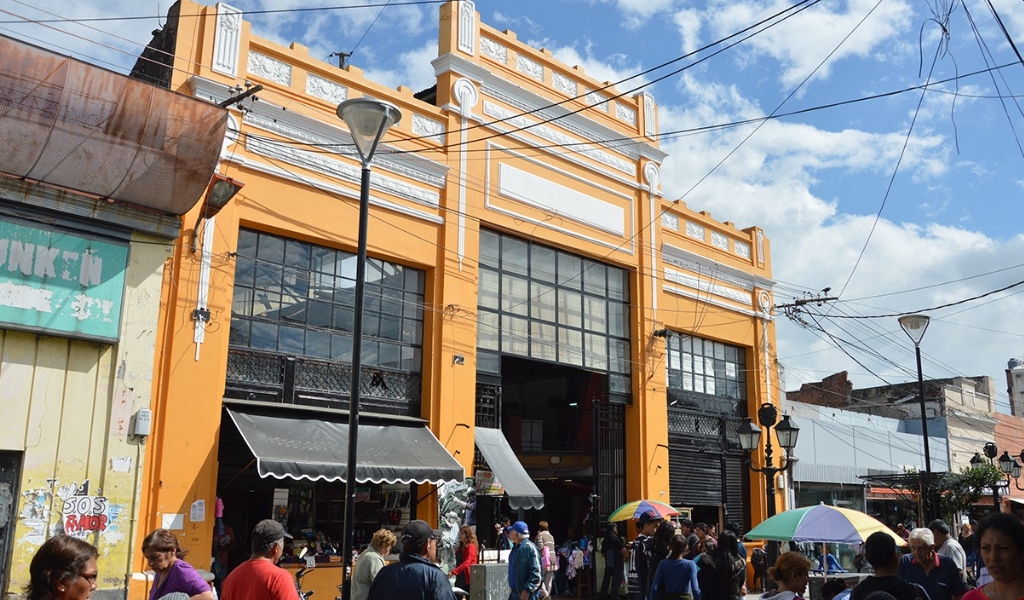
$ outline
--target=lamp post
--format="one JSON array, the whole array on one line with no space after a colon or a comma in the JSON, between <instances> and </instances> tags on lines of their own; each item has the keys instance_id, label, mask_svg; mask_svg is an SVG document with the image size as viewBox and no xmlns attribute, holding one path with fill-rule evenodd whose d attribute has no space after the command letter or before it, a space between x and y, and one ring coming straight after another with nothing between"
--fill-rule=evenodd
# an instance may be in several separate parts
<instances>
[{"instance_id":1,"label":"lamp post","mask_svg":"<svg viewBox=\"0 0 1024 600\"><path fill-rule=\"evenodd\" d=\"M373 156L378 144L386 131L401 120L401 112L395 105L365 97L343 101L337 108L337 115L348 125L362 165L359 212L352 351L352 371L349 410L348 441L345 488L345 510L343 522L343 562L342 599L347 600L351 599L351 578L348 566L354 546L354 530L358 425L359 415L361 356L365 283L367 234L369 203L370 172Z\"/></svg>"},{"instance_id":2,"label":"lamp post","mask_svg":"<svg viewBox=\"0 0 1024 600\"><path fill-rule=\"evenodd\" d=\"M767 518L776 515L776 500L775 477L778 473L786 471L792 464L791 451L795 448L799 434L799 427L791 421L789 415L784 415L777 425L778 409L771 403L762 403L757 412L758 423L767 431L765 439L765 455L762 467L755 467L752 460L752 452L758 448L761 433L761 429L755 425L749 417L738 429L740 446L745 451L748 468L753 471L763 473L766 480ZM781 466L776 467L774 463L771 439L771 430L774 426L779 445L785 450L785 456ZM773 565L778 554L776 542L769 542L769 565Z\"/></svg>"},{"instance_id":3,"label":"lamp post","mask_svg":"<svg viewBox=\"0 0 1024 600\"><path fill-rule=\"evenodd\" d=\"M985 457L987 457L989 464L994 465L994 460L998 453L998 449L995 443L989 442L984 445L983 450ZM999 490L997 485L993 485L989 488L993 491L993 503L997 512L1000 512ZM973 468L977 468L985 462L979 453L975 453L970 462ZM1008 473L1012 468L1011 464L1004 472ZM1000 469L1002 469L1002 459L1000 459ZM1008 453L1006 458L1009 459Z\"/></svg>"},{"instance_id":4,"label":"lamp post","mask_svg":"<svg viewBox=\"0 0 1024 600\"><path fill-rule=\"evenodd\" d=\"M918 379L918 389L921 415L925 470L925 483L921 487L925 516L924 522L930 522L933 516L932 495L931 487L932 477L925 395L920 347L920 343L927 329L930 319L927 315L914 314L901 316L898 320L901 327L914 343L915 349Z\"/></svg>"},{"instance_id":5,"label":"lamp post","mask_svg":"<svg viewBox=\"0 0 1024 600\"><path fill-rule=\"evenodd\" d=\"M1024 491L1024 488L1021 487L1018 480L1022 473L1022 465L1015 458L1011 457L1004 450L1004 455L999 459L1000 467L1007 476L1007 485L1009 485L1009 478L1013 477L1015 487L1020 491ZM1020 460L1024 462L1024 449L1020 454Z\"/></svg>"}]
</instances>

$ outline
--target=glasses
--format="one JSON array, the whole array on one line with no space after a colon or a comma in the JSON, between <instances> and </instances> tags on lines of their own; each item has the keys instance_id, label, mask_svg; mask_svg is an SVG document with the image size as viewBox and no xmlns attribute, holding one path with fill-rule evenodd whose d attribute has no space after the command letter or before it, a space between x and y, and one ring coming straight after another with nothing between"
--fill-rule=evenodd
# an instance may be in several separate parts
<instances>
[{"instance_id":1,"label":"glasses","mask_svg":"<svg viewBox=\"0 0 1024 600\"><path fill-rule=\"evenodd\" d=\"M916 546L914 545L910 545L911 551L914 552L926 552L931 550L932 546L928 545L920 545Z\"/></svg>"}]
</instances>

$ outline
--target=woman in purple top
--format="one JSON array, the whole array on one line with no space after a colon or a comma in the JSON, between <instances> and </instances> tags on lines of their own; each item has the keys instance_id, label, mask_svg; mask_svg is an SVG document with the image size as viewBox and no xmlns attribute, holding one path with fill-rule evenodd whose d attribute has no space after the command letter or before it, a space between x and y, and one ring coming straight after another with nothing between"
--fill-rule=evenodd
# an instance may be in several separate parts
<instances>
[{"instance_id":1,"label":"woman in purple top","mask_svg":"<svg viewBox=\"0 0 1024 600\"><path fill-rule=\"evenodd\" d=\"M155 600L172 593L185 593L193 600L215 600L214 596L209 585L189 563L183 560L185 552L179 547L177 538L173 533L165 529L158 529L149 534L143 542L143 553L154 573L154 580L149 596L149 600Z\"/></svg>"}]
</instances>

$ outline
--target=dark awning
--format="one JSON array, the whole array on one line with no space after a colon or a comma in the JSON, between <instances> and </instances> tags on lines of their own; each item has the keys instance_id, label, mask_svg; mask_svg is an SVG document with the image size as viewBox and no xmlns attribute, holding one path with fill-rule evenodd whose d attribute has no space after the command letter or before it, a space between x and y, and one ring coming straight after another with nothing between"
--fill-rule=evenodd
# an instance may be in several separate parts
<instances>
[{"instance_id":1,"label":"dark awning","mask_svg":"<svg viewBox=\"0 0 1024 600\"><path fill-rule=\"evenodd\" d=\"M268 416L227 409L228 413L256 458L258 474L267 477L333 481L347 479L348 424L318 420ZM361 425L358 439L356 481L379 483L439 483L464 480L464 470L426 427Z\"/></svg>"},{"instance_id":2,"label":"dark awning","mask_svg":"<svg viewBox=\"0 0 1024 600\"><path fill-rule=\"evenodd\" d=\"M544 505L543 495L532 480L518 459L500 430L488 428L475 427L475 443L498 480L504 488L509 500L509 504L512 509L541 509Z\"/></svg>"}]
</instances>

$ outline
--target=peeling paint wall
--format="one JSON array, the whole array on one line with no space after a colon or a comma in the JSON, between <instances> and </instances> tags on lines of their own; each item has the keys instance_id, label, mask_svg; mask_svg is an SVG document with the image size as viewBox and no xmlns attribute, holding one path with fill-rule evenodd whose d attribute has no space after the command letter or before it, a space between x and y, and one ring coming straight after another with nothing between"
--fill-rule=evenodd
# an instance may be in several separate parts
<instances>
[{"instance_id":1,"label":"peeling paint wall","mask_svg":"<svg viewBox=\"0 0 1024 600\"><path fill-rule=\"evenodd\" d=\"M28 580L28 566L39 545L54 533L63 532L96 544L100 550L98 587L100 596L123 596L136 539L138 490L146 444L130 434L134 412L149 405L163 264L171 249L163 240L137 235L131 243L119 343L112 345L0 329L0 403L4 413L0 423L0 450L23 452L22 475L17 496L9 505L15 524L13 547L5 594L19 594ZM3 493L0 489L0 521L4 514Z\"/></svg>"}]
</instances>

